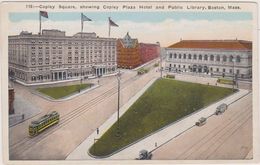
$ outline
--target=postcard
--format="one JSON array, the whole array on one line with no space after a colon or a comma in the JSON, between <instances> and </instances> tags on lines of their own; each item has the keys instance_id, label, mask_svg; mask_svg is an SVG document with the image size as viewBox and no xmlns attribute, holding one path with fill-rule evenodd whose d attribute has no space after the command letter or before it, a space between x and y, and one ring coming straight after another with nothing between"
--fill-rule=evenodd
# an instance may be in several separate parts
<instances>
[{"instance_id":1,"label":"postcard","mask_svg":"<svg viewBox=\"0 0 260 165\"><path fill-rule=\"evenodd\" d=\"M1 3L0 21L1 35L1 100L3 135L3 157L6 164L53 164L77 163L81 164L114 163L124 164L129 163L139 164L178 163L259 163L259 85L259 68L257 28L257 1L234 2L198 1L88 1L82 2L48 1L7 1Z\"/></svg>"}]
</instances>

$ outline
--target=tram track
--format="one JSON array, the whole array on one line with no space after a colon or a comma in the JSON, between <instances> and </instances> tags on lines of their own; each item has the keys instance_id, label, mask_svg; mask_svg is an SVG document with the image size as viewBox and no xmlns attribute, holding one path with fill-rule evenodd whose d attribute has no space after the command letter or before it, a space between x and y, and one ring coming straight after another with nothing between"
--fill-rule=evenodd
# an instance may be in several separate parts
<instances>
[{"instance_id":1,"label":"tram track","mask_svg":"<svg viewBox=\"0 0 260 165\"><path fill-rule=\"evenodd\" d=\"M243 111L243 112L235 114L234 114L235 112L232 113L232 118L227 119L228 123L226 123L219 125L215 127L211 130L205 135L201 138L193 143L190 147L183 152L178 155L175 159L182 159L180 160L188 159L193 154L196 152L199 152L200 148L201 148L207 143L214 140L218 140L219 135L223 136L227 133L229 133L229 130L233 130L233 129L238 126L235 124L233 124L237 122L242 123L244 122L244 118L246 122L252 115L252 113L247 111ZM206 150L202 150L201 154L207 152L208 146ZM247 105L245 108L247 109L253 106L251 105ZM224 129L224 133L223 131ZM228 128L230 129L227 129Z\"/></svg>"},{"instance_id":2,"label":"tram track","mask_svg":"<svg viewBox=\"0 0 260 165\"><path fill-rule=\"evenodd\" d=\"M20 141L9 146L10 153L11 157L13 155L18 155L22 152L29 149L30 148L35 144L41 141L59 129L65 126L78 117L79 117L86 112L92 109L93 107L102 102L106 99L112 96L117 93L117 86L114 86L100 95L92 99L86 103L78 107L66 114L62 116L61 115L60 121L58 124L46 130L37 136L32 138L28 137L25 138ZM138 79L139 77L140 76L135 76L128 79L121 83L121 90L125 88L134 81Z\"/></svg>"}]
</instances>

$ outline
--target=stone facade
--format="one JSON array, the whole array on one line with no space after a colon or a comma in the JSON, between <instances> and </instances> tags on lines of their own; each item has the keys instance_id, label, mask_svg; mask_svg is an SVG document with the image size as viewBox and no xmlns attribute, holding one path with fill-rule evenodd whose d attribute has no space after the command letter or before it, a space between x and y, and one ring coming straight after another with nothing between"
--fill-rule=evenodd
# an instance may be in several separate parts
<instances>
[{"instance_id":1,"label":"stone facade","mask_svg":"<svg viewBox=\"0 0 260 165\"><path fill-rule=\"evenodd\" d=\"M247 41L235 40L208 40L204 41L198 40L183 40L166 48L166 70L170 72L182 72L203 73L208 74L214 76L231 77L235 77L238 79L252 79L252 42Z\"/></svg>"},{"instance_id":2,"label":"stone facade","mask_svg":"<svg viewBox=\"0 0 260 165\"><path fill-rule=\"evenodd\" d=\"M116 39L112 38L103 38L96 36L96 33L78 33L72 36L66 36L64 31L54 30L43 30L41 35L25 32L21 32L20 35L9 36L9 75L14 77L15 79L29 84L32 83L59 81L70 79L104 75L114 73L116 72L117 64L117 52Z\"/></svg>"}]
</instances>

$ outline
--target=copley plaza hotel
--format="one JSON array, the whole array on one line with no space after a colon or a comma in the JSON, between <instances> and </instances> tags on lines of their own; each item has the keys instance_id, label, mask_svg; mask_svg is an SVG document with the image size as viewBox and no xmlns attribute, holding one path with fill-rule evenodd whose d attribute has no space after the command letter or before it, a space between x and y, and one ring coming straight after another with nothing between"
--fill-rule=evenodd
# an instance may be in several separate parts
<instances>
[{"instance_id":1,"label":"copley plaza hotel","mask_svg":"<svg viewBox=\"0 0 260 165\"><path fill-rule=\"evenodd\" d=\"M103 38L99 37L94 33L78 33L72 36L66 36L64 31L54 30L43 30L41 35L25 32L21 32L20 35L13 36L9 36L9 74L14 75L17 80L27 83L57 81L70 79L78 77L95 76L115 73L117 68L116 59L116 38Z\"/></svg>"},{"instance_id":2,"label":"copley plaza hotel","mask_svg":"<svg viewBox=\"0 0 260 165\"><path fill-rule=\"evenodd\" d=\"M83 25L84 21L92 21L84 15L81 14L81 32L78 33L72 36L66 36L65 31L55 30L42 30L37 34L33 34L26 31L23 31L18 35L9 36L9 76L17 81L27 84L41 83L67 80L72 79L80 79L92 77L98 77L104 75L112 75L117 73L117 66L131 69L151 60L155 58L159 57L159 46L156 44L144 44L141 49L136 50L139 57L137 61L135 61L133 66L131 62L132 56L131 53L132 49L129 49L127 44L120 47L118 51L118 43L122 39L110 38L110 26L119 26L110 19L108 19L109 27L109 37L105 38L97 36L96 33L87 33L83 32ZM120 66L121 62L120 59L125 59L125 55L129 56L128 60L131 64L130 66L126 65ZM48 13L46 12L40 11L40 18L43 17L48 18ZM130 41L128 33L124 40ZM136 52L133 57L136 58ZM121 53L123 49L125 53Z\"/></svg>"}]
</instances>

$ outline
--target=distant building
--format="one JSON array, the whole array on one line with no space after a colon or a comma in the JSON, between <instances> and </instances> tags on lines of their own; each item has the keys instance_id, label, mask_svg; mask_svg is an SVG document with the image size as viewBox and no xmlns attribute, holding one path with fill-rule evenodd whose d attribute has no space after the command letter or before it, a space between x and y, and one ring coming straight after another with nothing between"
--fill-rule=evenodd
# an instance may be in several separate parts
<instances>
[{"instance_id":1,"label":"distant building","mask_svg":"<svg viewBox=\"0 0 260 165\"><path fill-rule=\"evenodd\" d=\"M166 50L166 69L170 72L182 72L205 73L215 76L230 77L234 76L239 79L252 79L252 41L232 40L183 40L170 46Z\"/></svg>"},{"instance_id":2,"label":"distant building","mask_svg":"<svg viewBox=\"0 0 260 165\"><path fill-rule=\"evenodd\" d=\"M129 34L128 32L125 37L121 39L118 39L117 47L118 53L117 57L118 67L132 69L137 67L158 57L159 57L160 51L160 45L158 44L140 43L139 44L137 39L132 39Z\"/></svg>"},{"instance_id":3,"label":"distant building","mask_svg":"<svg viewBox=\"0 0 260 165\"><path fill-rule=\"evenodd\" d=\"M90 76L96 76L114 73L116 72L117 64L116 62L117 58L117 54L116 39L112 38L101 38L95 35L97 33L78 33L72 36L66 36L64 31L54 30L43 30L41 35L25 32L21 32L20 35L9 36L9 51L8 55L9 59L9 71L15 79L27 83L35 83L44 82L59 81L76 78L80 78Z\"/></svg>"},{"instance_id":4,"label":"distant building","mask_svg":"<svg viewBox=\"0 0 260 165\"><path fill-rule=\"evenodd\" d=\"M9 97L9 115L14 114L14 107L13 102L14 104L14 99L15 95L14 88L10 88L10 86L8 91Z\"/></svg>"},{"instance_id":5,"label":"distant building","mask_svg":"<svg viewBox=\"0 0 260 165\"><path fill-rule=\"evenodd\" d=\"M129 34L128 32L125 37L122 39L118 39L117 44L117 51L118 49L117 56L117 63L118 67L123 68L131 69L136 67L140 65L141 63L141 59L139 49L138 39L132 39Z\"/></svg>"},{"instance_id":6,"label":"distant building","mask_svg":"<svg viewBox=\"0 0 260 165\"><path fill-rule=\"evenodd\" d=\"M158 44L153 44L143 43L138 44L140 45L140 52L141 60L142 64L143 64L152 60L159 57L160 53L160 45Z\"/></svg>"}]
</instances>

